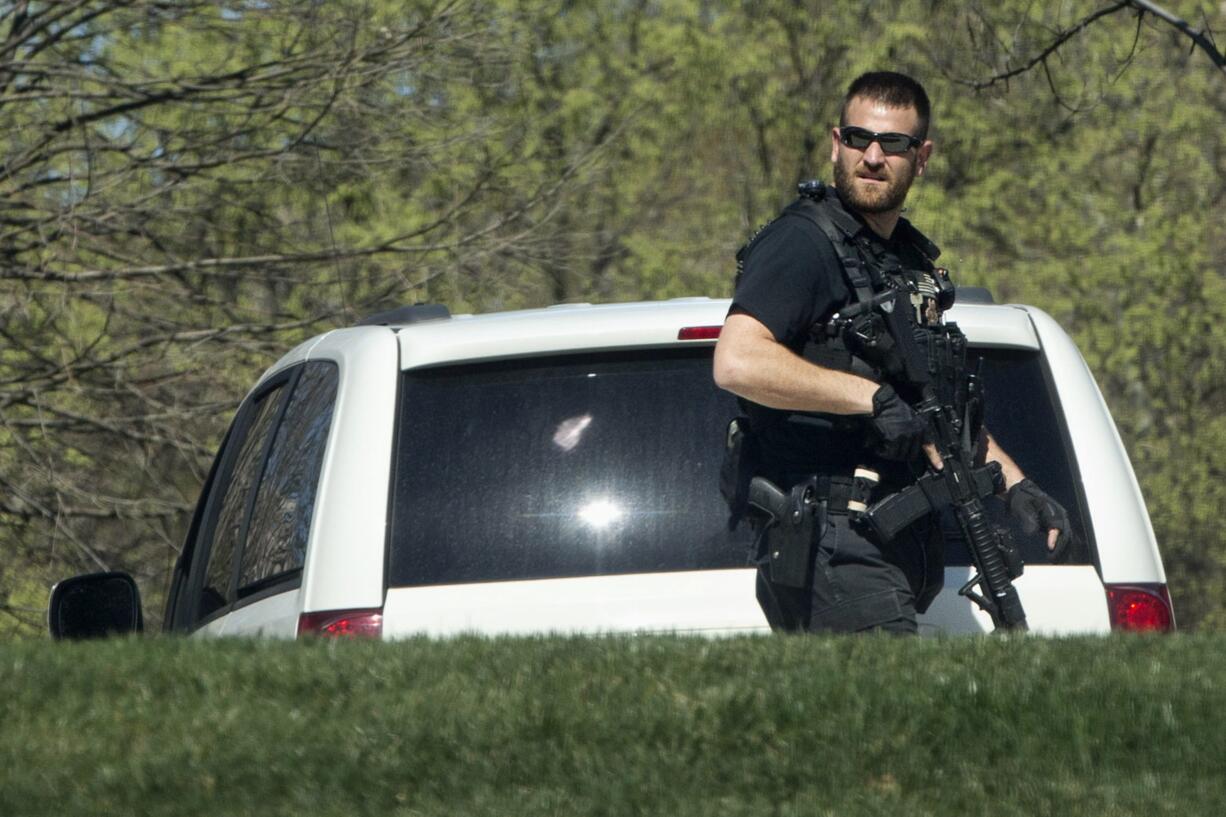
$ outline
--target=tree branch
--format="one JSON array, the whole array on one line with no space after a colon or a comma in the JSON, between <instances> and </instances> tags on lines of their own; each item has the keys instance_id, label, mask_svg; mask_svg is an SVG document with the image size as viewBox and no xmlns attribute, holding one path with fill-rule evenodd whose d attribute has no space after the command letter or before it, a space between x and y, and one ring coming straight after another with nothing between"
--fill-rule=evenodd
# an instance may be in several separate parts
<instances>
[{"instance_id":1,"label":"tree branch","mask_svg":"<svg viewBox=\"0 0 1226 817\"><path fill-rule=\"evenodd\" d=\"M1110 15L1130 5L1130 0L1118 0L1111 5L1095 12L1084 18L1074 26L1059 33L1056 38L1038 54L1020 66L997 74L985 80L974 81L954 79L954 81L977 90L983 90L1028 72L1037 66L1044 65L1046 60L1064 44L1097 20Z\"/></svg>"},{"instance_id":2,"label":"tree branch","mask_svg":"<svg viewBox=\"0 0 1226 817\"><path fill-rule=\"evenodd\" d=\"M1143 12L1149 12L1178 29L1187 36L1206 53L1218 68L1226 72L1226 57L1217 49L1212 37L1206 35L1207 30L1195 30L1187 22L1153 3L1148 0L1128 0L1128 4Z\"/></svg>"},{"instance_id":3,"label":"tree branch","mask_svg":"<svg viewBox=\"0 0 1226 817\"><path fill-rule=\"evenodd\" d=\"M1003 71L983 80L953 79L959 84L978 90L986 89L1028 72L1038 66L1047 69L1047 59L1067 42L1095 22L1128 7L1137 10L1142 18L1147 12L1169 24L1187 36L1210 57L1216 67L1226 73L1226 58L1217 48L1208 29L1200 30L1193 29L1187 22L1148 0L1117 0L1111 4L1086 16L1075 25L1062 31L1043 49L1020 66ZM1052 79L1048 73L1049 84Z\"/></svg>"}]
</instances>

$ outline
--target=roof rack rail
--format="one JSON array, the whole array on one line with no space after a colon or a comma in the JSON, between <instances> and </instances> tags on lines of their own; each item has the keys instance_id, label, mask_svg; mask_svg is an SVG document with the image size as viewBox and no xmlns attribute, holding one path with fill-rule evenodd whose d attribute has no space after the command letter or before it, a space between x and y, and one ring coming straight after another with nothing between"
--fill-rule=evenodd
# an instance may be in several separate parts
<instances>
[{"instance_id":1,"label":"roof rack rail","mask_svg":"<svg viewBox=\"0 0 1226 817\"><path fill-rule=\"evenodd\" d=\"M995 304L996 302L991 291L987 287L971 286L957 286L955 293L955 303L974 304Z\"/></svg>"},{"instance_id":2,"label":"roof rack rail","mask_svg":"<svg viewBox=\"0 0 1226 817\"><path fill-rule=\"evenodd\" d=\"M417 303L373 314L357 322L356 326L380 326L403 325L435 320L447 319L452 317L447 305L434 303Z\"/></svg>"}]
</instances>

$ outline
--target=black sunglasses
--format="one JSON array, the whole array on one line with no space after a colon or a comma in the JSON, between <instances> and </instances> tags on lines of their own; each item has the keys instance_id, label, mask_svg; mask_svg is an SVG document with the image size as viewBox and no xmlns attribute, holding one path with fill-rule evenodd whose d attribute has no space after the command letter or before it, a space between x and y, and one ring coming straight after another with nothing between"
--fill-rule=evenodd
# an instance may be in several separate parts
<instances>
[{"instance_id":1,"label":"black sunglasses","mask_svg":"<svg viewBox=\"0 0 1226 817\"><path fill-rule=\"evenodd\" d=\"M841 143L857 150L866 150L875 140L881 147L882 151L888 154L902 154L915 147L919 147L924 142L919 138L908 134L895 132L879 133L855 126L843 126L839 129Z\"/></svg>"}]
</instances>

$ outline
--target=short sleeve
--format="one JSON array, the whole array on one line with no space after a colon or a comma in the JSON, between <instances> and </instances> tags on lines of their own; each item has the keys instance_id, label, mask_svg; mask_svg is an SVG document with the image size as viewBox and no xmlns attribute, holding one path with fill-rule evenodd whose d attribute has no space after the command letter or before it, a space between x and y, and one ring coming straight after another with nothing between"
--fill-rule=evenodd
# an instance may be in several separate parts
<instances>
[{"instance_id":1,"label":"short sleeve","mask_svg":"<svg viewBox=\"0 0 1226 817\"><path fill-rule=\"evenodd\" d=\"M813 225L797 217L784 216L769 225L753 242L747 256L742 277L735 291L732 308L749 314L769 329L777 341L797 352L802 348L813 324L826 318L850 299L850 293L844 281L840 263L828 239Z\"/></svg>"}]
</instances>

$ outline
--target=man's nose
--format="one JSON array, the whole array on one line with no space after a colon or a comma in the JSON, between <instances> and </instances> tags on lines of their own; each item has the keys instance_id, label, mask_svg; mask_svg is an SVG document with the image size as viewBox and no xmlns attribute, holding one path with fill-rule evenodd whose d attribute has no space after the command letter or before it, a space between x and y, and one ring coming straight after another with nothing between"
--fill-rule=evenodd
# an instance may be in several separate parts
<instances>
[{"instance_id":1,"label":"man's nose","mask_svg":"<svg viewBox=\"0 0 1226 817\"><path fill-rule=\"evenodd\" d=\"M865 150L863 156L864 163L875 166L883 164L886 159L886 155L877 141L872 141Z\"/></svg>"}]
</instances>

